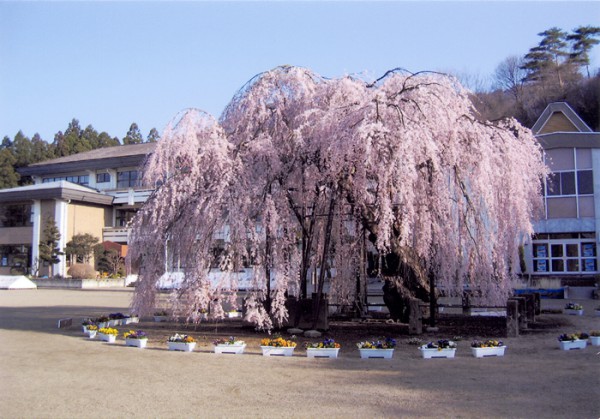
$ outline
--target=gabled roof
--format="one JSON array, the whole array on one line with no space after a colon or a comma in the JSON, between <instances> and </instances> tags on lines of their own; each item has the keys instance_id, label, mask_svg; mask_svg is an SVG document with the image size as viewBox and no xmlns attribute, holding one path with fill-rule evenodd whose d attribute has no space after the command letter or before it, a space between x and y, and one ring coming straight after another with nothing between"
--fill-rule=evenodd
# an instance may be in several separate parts
<instances>
[{"instance_id":1,"label":"gabled roof","mask_svg":"<svg viewBox=\"0 0 600 419\"><path fill-rule=\"evenodd\" d=\"M102 148L45 161L35 163L23 168L17 170L22 175L40 175L64 173L89 170L106 169L111 169L123 167L139 167L144 161L146 157L154 151L157 143L142 143L144 144L125 145L112 147Z\"/></svg>"},{"instance_id":2,"label":"gabled roof","mask_svg":"<svg viewBox=\"0 0 600 419\"><path fill-rule=\"evenodd\" d=\"M70 200L95 204L107 205L111 205L114 197L106 194L100 193L93 189L66 181L55 181L46 183L31 185L0 190L0 202L19 202L28 201L36 199L55 199Z\"/></svg>"},{"instance_id":3,"label":"gabled roof","mask_svg":"<svg viewBox=\"0 0 600 419\"><path fill-rule=\"evenodd\" d=\"M533 135L546 134L553 132L593 132L592 130L566 102L553 102L555 103L550 103L542 113L532 128ZM553 131L543 132L545 127L550 121L559 119L557 118L562 118L569 125L568 129L560 129ZM565 122L561 123L564 127Z\"/></svg>"}]
</instances>

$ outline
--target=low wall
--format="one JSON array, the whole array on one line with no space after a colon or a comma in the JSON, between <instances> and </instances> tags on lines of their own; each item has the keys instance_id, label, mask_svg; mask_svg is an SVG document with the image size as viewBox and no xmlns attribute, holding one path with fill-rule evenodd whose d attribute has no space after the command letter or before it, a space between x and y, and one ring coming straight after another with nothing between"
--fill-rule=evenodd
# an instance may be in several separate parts
<instances>
[{"instance_id":1,"label":"low wall","mask_svg":"<svg viewBox=\"0 0 600 419\"><path fill-rule=\"evenodd\" d=\"M100 288L123 287L125 286L125 278L115 279L85 279L81 280L75 279L62 279L31 279L39 288L72 288L83 289Z\"/></svg>"}]
</instances>

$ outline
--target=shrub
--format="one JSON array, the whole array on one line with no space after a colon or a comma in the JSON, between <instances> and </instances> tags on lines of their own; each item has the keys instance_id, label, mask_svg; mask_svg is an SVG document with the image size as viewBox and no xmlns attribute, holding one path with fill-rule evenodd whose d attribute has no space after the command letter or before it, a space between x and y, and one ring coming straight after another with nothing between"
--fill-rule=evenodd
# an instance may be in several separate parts
<instances>
[{"instance_id":1,"label":"shrub","mask_svg":"<svg viewBox=\"0 0 600 419\"><path fill-rule=\"evenodd\" d=\"M70 268L67 273L74 279L85 279L96 278L96 272L92 266L88 264L73 264Z\"/></svg>"}]
</instances>

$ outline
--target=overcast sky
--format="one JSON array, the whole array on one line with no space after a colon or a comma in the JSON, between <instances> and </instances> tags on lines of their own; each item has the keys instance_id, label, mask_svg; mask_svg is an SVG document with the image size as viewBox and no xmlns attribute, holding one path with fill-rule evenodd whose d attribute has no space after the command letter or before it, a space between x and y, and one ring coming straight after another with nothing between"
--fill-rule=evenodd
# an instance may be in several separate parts
<instances>
[{"instance_id":1,"label":"overcast sky","mask_svg":"<svg viewBox=\"0 0 600 419\"><path fill-rule=\"evenodd\" d=\"M238 89L256 74L283 64L303 66L329 77L360 73L375 79L391 68L400 67L413 71L437 70L467 73L483 78L491 76L496 66L509 55L523 55L542 39L536 34L553 26L569 31L581 25L600 25L600 2L553 1L505 2L472 1L458 2L341 2L275 1L267 2L14 2L0 0L0 137L7 135L12 138L21 129L29 138L37 132L50 143L57 131L64 131L72 118L79 119L81 126L93 125L95 129L122 138L132 122L137 122L144 136L155 126L160 132L178 111L191 107L203 109L217 117ZM592 53L592 67L600 68L600 45Z\"/></svg>"}]
</instances>

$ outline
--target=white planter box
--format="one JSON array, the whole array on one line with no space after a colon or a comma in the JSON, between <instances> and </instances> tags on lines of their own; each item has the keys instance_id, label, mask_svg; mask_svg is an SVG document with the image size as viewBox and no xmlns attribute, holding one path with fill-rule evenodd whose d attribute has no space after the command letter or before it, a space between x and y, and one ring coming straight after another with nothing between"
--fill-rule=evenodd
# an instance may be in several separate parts
<instances>
[{"instance_id":1,"label":"white planter box","mask_svg":"<svg viewBox=\"0 0 600 419\"><path fill-rule=\"evenodd\" d=\"M339 348L307 348L306 353L308 358L338 358Z\"/></svg>"},{"instance_id":2,"label":"white planter box","mask_svg":"<svg viewBox=\"0 0 600 419\"><path fill-rule=\"evenodd\" d=\"M171 351L177 351L192 352L196 346L196 342L189 343L179 342L168 342L168 349Z\"/></svg>"},{"instance_id":3,"label":"white planter box","mask_svg":"<svg viewBox=\"0 0 600 419\"><path fill-rule=\"evenodd\" d=\"M167 320L167 316L156 316L155 314L154 318L154 322L166 322Z\"/></svg>"},{"instance_id":4,"label":"white planter box","mask_svg":"<svg viewBox=\"0 0 600 419\"><path fill-rule=\"evenodd\" d=\"M87 330L86 333L87 337L91 339L95 338L97 333L97 330Z\"/></svg>"},{"instance_id":5,"label":"white planter box","mask_svg":"<svg viewBox=\"0 0 600 419\"><path fill-rule=\"evenodd\" d=\"M472 352L473 356L477 358L490 357L498 356L499 357L504 356L506 346L497 347L477 348L471 347Z\"/></svg>"},{"instance_id":6,"label":"white planter box","mask_svg":"<svg viewBox=\"0 0 600 419\"><path fill-rule=\"evenodd\" d=\"M88 326L84 325L82 326L83 332L83 333L87 333L88 331Z\"/></svg>"},{"instance_id":7,"label":"white planter box","mask_svg":"<svg viewBox=\"0 0 600 419\"><path fill-rule=\"evenodd\" d=\"M394 349L360 349L359 347L360 357L364 359L372 358L376 358L391 359L393 356Z\"/></svg>"},{"instance_id":8,"label":"white planter box","mask_svg":"<svg viewBox=\"0 0 600 419\"><path fill-rule=\"evenodd\" d=\"M114 327L119 326L121 321L118 319L112 319L107 322L108 323L108 327Z\"/></svg>"},{"instance_id":9,"label":"white planter box","mask_svg":"<svg viewBox=\"0 0 600 419\"><path fill-rule=\"evenodd\" d=\"M140 348L146 348L148 339L138 339L126 338L125 341L126 346L130 346Z\"/></svg>"},{"instance_id":10,"label":"white planter box","mask_svg":"<svg viewBox=\"0 0 600 419\"><path fill-rule=\"evenodd\" d=\"M294 351L295 347L281 347L265 346L261 346L263 356L292 356Z\"/></svg>"},{"instance_id":11,"label":"white planter box","mask_svg":"<svg viewBox=\"0 0 600 419\"><path fill-rule=\"evenodd\" d=\"M116 335L110 334L98 333L98 337L101 338L99 339L108 343L114 343L116 340Z\"/></svg>"},{"instance_id":12,"label":"white planter box","mask_svg":"<svg viewBox=\"0 0 600 419\"><path fill-rule=\"evenodd\" d=\"M98 330L99 329L109 327L108 324L108 322L101 322L97 323Z\"/></svg>"},{"instance_id":13,"label":"white planter box","mask_svg":"<svg viewBox=\"0 0 600 419\"><path fill-rule=\"evenodd\" d=\"M128 317L124 319L123 318L124 324L128 324L139 323L139 317Z\"/></svg>"},{"instance_id":14,"label":"white planter box","mask_svg":"<svg viewBox=\"0 0 600 419\"><path fill-rule=\"evenodd\" d=\"M592 346L600 346L600 336L590 336L590 338Z\"/></svg>"},{"instance_id":15,"label":"white planter box","mask_svg":"<svg viewBox=\"0 0 600 419\"><path fill-rule=\"evenodd\" d=\"M422 357L426 359L437 358L454 358L455 356L456 348L441 348L443 349L435 348L427 348L425 344L418 349L421 351Z\"/></svg>"},{"instance_id":16,"label":"white planter box","mask_svg":"<svg viewBox=\"0 0 600 419\"><path fill-rule=\"evenodd\" d=\"M241 345L233 345L221 344L214 346L214 353L221 354L243 354L246 347L245 343Z\"/></svg>"},{"instance_id":17,"label":"white planter box","mask_svg":"<svg viewBox=\"0 0 600 419\"><path fill-rule=\"evenodd\" d=\"M569 315L573 315L582 316L584 312L584 311L582 308L581 310L565 309L565 313Z\"/></svg>"},{"instance_id":18,"label":"white planter box","mask_svg":"<svg viewBox=\"0 0 600 419\"><path fill-rule=\"evenodd\" d=\"M241 313L236 311L234 312L228 312L226 313L228 318L237 318L241 317Z\"/></svg>"},{"instance_id":19,"label":"white planter box","mask_svg":"<svg viewBox=\"0 0 600 419\"><path fill-rule=\"evenodd\" d=\"M579 349L585 349L587 345L587 340L582 339L578 339L574 341L559 341L560 347L562 350L566 350L566 351L570 350Z\"/></svg>"}]
</instances>

